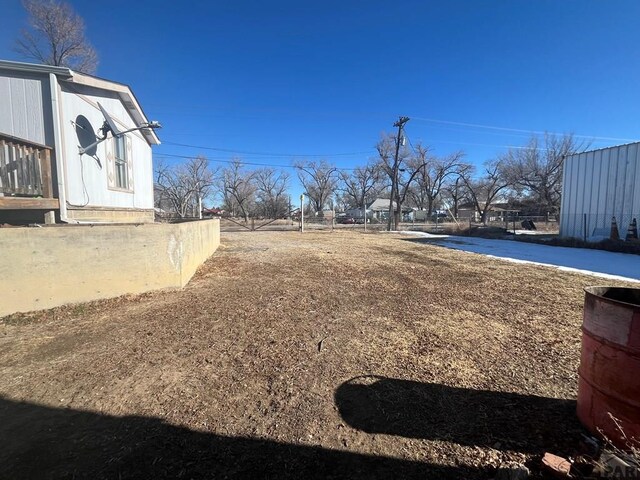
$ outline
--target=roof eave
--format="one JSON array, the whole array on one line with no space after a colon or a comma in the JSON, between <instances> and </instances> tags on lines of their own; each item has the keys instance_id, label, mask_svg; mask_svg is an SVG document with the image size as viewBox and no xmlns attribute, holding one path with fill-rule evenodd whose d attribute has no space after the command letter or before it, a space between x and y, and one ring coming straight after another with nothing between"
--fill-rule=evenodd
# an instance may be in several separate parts
<instances>
[{"instance_id":1,"label":"roof eave","mask_svg":"<svg viewBox=\"0 0 640 480\"><path fill-rule=\"evenodd\" d=\"M124 105L138 125L145 123L150 123L136 98L132 90L128 85L87 74L74 71L69 68L65 67L37 64L4 60L0 60L0 69L41 74L55 74L60 80L84 85L105 90L116 92L120 98ZM153 129L142 129L141 132L150 145L158 145L161 143L159 138Z\"/></svg>"},{"instance_id":2,"label":"roof eave","mask_svg":"<svg viewBox=\"0 0 640 480\"><path fill-rule=\"evenodd\" d=\"M36 73L47 74L53 73L64 78L71 78L74 73L72 70L66 67L36 64L21 62L2 60L0 60L0 69L7 69L17 71Z\"/></svg>"},{"instance_id":3,"label":"roof eave","mask_svg":"<svg viewBox=\"0 0 640 480\"><path fill-rule=\"evenodd\" d=\"M73 72L72 82L84 85L116 92L126 108L138 124L145 123L150 123L131 88L128 85L77 72ZM140 131L150 145L158 145L161 143L159 138L153 129L144 129Z\"/></svg>"}]
</instances>

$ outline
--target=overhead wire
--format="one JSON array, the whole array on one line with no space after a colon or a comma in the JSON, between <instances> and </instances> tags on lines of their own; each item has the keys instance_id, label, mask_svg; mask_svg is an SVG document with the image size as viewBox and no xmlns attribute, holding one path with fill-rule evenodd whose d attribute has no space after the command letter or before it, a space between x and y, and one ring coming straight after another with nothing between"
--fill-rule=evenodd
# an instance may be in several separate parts
<instances>
[{"instance_id":1,"label":"overhead wire","mask_svg":"<svg viewBox=\"0 0 640 480\"><path fill-rule=\"evenodd\" d=\"M200 145L185 144L174 142L165 141L164 144L181 147L230 153L255 155L279 158L288 157L319 157L344 156L371 155L376 153L375 150L347 153L325 154L312 154L272 153L254 152ZM429 143L448 143L460 145L478 146L511 149L531 149L532 147L513 145L490 144L463 142L431 139ZM289 167L292 165L280 165L261 163L255 163L257 165ZM193 156L189 156L171 155L177 158L193 158ZM227 163L232 163L232 160L221 160L209 159ZM404 134L411 145L411 148L416 151L408 136ZM249 162L243 161L242 163L249 165ZM165 155L170 154L158 154L158 156Z\"/></svg>"},{"instance_id":2,"label":"overhead wire","mask_svg":"<svg viewBox=\"0 0 640 480\"><path fill-rule=\"evenodd\" d=\"M453 141L439 140L432 139L428 142L429 144L436 143L449 143L459 145L465 145L478 146L498 148L513 149L521 149L528 150L537 149L545 151L548 150L540 147L533 147L510 145L501 145L491 144L473 143ZM415 153L416 150L410 138L407 134L405 129L404 136L410 146L412 151Z\"/></svg>"},{"instance_id":3,"label":"overhead wire","mask_svg":"<svg viewBox=\"0 0 640 480\"><path fill-rule=\"evenodd\" d=\"M227 160L215 158L211 158L207 157L207 161L208 160L215 163L222 163L231 164L237 162L241 163L242 165L257 166L279 168L289 168L293 169L298 168L294 165L277 164L273 163L262 163L247 161L241 159L235 160ZM160 153L153 156L156 158L169 158L188 159L192 159L195 157L193 156L173 154ZM334 167L339 170L349 171L356 170L356 168L344 167Z\"/></svg>"},{"instance_id":4,"label":"overhead wire","mask_svg":"<svg viewBox=\"0 0 640 480\"><path fill-rule=\"evenodd\" d=\"M225 148L188 144L175 142L165 141L164 144L190 148L216 151L230 153L249 155L280 157L324 157L347 156L353 156L373 153L373 150L367 151L343 153L321 154L285 153L275 153L259 152Z\"/></svg>"},{"instance_id":5,"label":"overhead wire","mask_svg":"<svg viewBox=\"0 0 640 480\"><path fill-rule=\"evenodd\" d=\"M435 123L460 126L465 127L496 130L510 132L516 132L524 134L542 135L546 134L557 135L565 135L563 133L548 131L539 131L489 125L463 122L450 121L428 118L418 117L412 116L412 120ZM637 141L637 139L598 136L578 134L572 134L574 137L597 140L604 140L630 142Z\"/></svg>"},{"instance_id":6,"label":"overhead wire","mask_svg":"<svg viewBox=\"0 0 640 480\"><path fill-rule=\"evenodd\" d=\"M425 117L418 115L408 115L412 121L424 122L431 123L486 130L493 130L521 135L542 135L546 134L561 135L565 133L546 131L508 127L480 123L446 120ZM315 117L346 117L377 118L385 116L394 116L395 114L387 112L351 112L347 111L337 112L322 112L296 111L291 109L249 108L240 109L240 110L256 112L260 114L272 112L290 115L296 113L314 116ZM639 141L635 139L581 134L573 134L574 137L587 139L628 142ZM202 105L191 105L180 103L172 106L185 107L201 110ZM211 115L211 113L201 112L204 115ZM231 107L221 107L228 110Z\"/></svg>"},{"instance_id":7,"label":"overhead wire","mask_svg":"<svg viewBox=\"0 0 640 480\"><path fill-rule=\"evenodd\" d=\"M343 157L367 155L375 155L375 149L355 152L322 153L279 153L228 148L206 145L200 145L177 142L165 141L163 144L178 147L212 151L231 154L278 158L320 158ZM565 135L557 132L548 132L465 122L450 121L416 116L411 116L411 120L452 126L464 129L475 129L492 130L496 132L482 131L473 131L473 133L483 134L517 136L524 135L542 135L546 134L559 135ZM533 148L527 146L504 144L492 144L431 139L428 143L433 144L442 143L459 145L525 150ZM596 141L635 141L631 139L613 137L591 136L578 134L573 134L574 137L589 139ZM280 168L295 168L294 164L286 164L255 162L240 160L243 164L247 165ZM158 153L156 157L181 158L186 159L193 158L193 156ZM209 158L210 161L218 163L233 163L233 160ZM405 135L414 151L416 150L405 132ZM354 168L341 167L340 170L354 170Z\"/></svg>"},{"instance_id":8,"label":"overhead wire","mask_svg":"<svg viewBox=\"0 0 640 480\"><path fill-rule=\"evenodd\" d=\"M413 120L418 121L469 128L494 130L521 135L525 134L544 135L545 133L557 135L562 135L565 133L508 127L478 123L447 120L438 119L409 114L408 116ZM348 117L373 118L392 117L396 115L395 113L385 112L355 112L351 111L333 112L320 112L298 111L290 109L256 108L241 108L239 109L260 114L269 113L284 114L288 115L297 114L303 114L308 116L321 117ZM599 140L620 141L624 142L639 141L635 139L581 134L574 134L575 137L588 139ZM186 107L200 110L202 105L175 104L172 106L181 107ZM232 107L223 106L222 109L227 110ZM201 112L204 116L212 113Z\"/></svg>"}]
</instances>

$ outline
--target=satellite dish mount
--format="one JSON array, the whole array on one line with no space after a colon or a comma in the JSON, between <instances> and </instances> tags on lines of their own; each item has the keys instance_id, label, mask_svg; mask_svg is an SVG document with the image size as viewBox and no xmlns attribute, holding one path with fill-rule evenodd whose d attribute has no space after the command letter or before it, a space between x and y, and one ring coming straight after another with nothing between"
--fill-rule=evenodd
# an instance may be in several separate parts
<instances>
[{"instance_id":1,"label":"satellite dish mount","mask_svg":"<svg viewBox=\"0 0 640 480\"><path fill-rule=\"evenodd\" d=\"M97 141L85 147L79 147L79 152L81 156L102 142L107 139L108 134L110 131L113 137L121 137L128 133L135 131L146 129L156 129L161 128L161 124L157 121L146 122L137 127L122 131L119 130L116 124L99 102L98 106L105 120L102 126L99 130L103 137L98 137Z\"/></svg>"}]
</instances>

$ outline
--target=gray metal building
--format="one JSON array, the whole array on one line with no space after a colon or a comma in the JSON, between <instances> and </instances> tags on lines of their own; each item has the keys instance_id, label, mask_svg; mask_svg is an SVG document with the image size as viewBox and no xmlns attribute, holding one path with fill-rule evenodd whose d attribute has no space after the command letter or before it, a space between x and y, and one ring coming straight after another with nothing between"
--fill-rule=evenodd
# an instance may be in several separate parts
<instances>
[{"instance_id":1,"label":"gray metal building","mask_svg":"<svg viewBox=\"0 0 640 480\"><path fill-rule=\"evenodd\" d=\"M563 184L560 220L560 236L596 241L609 237L612 220L615 217L621 239L625 237L627 229L633 218L640 220L640 142L589 151L568 156L564 161L563 174Z\"/></svg>"}]
</instances>

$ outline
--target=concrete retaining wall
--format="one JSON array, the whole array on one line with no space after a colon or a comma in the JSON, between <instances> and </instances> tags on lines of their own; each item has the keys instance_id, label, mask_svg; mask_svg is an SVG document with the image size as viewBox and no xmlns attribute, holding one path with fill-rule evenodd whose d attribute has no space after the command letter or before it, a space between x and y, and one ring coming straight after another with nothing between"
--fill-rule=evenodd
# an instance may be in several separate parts
<instances>
[{"instance_id":1,"label":"concrete retaining wall","mask_svg":"<svg viewBox=\"0 0 640 480\"><path fill-rule=\"evenodd\" d=\"M219 219L175 224L113 225L72 225L37 228L0 228L0 317L16 312L43 309L66 304L172 287L184 287L201 264L215 252L220 242Z\"/></svg>"},{"instance_id":2,"label":"concrete retaining wall","mask_svg":"<svg viewBox=\"0 0 640 480\"><path fill-rule=\"evenodd\" d=\"M85 223L89 222L104 223L153 223L155 219L155 213L153 209L117 208L111 208L105 207L101 208L95 207L84 207L80 208L67 206L67 215L69 219L78 220Z\"/></svg>"}]
</instances>

